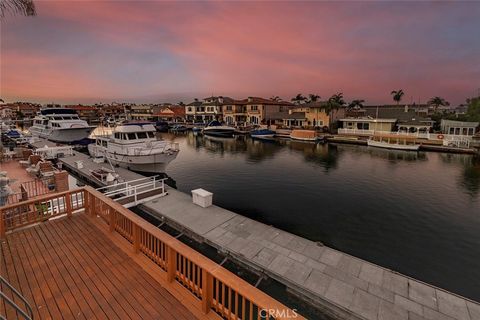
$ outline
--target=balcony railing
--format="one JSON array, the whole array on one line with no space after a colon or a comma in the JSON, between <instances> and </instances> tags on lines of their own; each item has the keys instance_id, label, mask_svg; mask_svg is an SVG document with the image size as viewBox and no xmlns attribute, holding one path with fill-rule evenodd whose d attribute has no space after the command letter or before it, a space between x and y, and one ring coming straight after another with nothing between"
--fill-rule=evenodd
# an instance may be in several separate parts
<instances>
[{"instance_id":1,"label":"balcony railing","mask_svg":"<svg viewBox=\"0 0 480 320\"><path fill-rule=\"evenodd\" d=\"M106 224L110 232L119 234L128 241L134 253L144 255L162 271L168 283L178 283L195 297L199 308L206 314L212 310L225 319L286 319L298 314L282 304L170 235L162 231L116 202L90 187L84 187L78 189L49 195L39 198L5 206L0 208L0 238L5 238L6 234L20 228L63 215L70 216L76 212L89 216L99 216ZM299 314L295 319L303 319Z\"/></svg>"}]
</instances>

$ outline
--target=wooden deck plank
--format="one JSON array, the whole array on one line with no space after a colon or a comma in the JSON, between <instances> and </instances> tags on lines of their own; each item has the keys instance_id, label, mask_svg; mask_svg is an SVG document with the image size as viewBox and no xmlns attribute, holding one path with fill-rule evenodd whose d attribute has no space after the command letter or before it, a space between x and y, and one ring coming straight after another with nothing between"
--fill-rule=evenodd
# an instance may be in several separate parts
<instances>
[{"instance_id":1,"label":"wooden deck plank","mask_svg":"<svg viewBox=\"0 0 480 320\"><path fill-rule=\"evenodd\" d=\"M197 318L183 304L189 294L184 289L181 294L173 296L171 288L165 289L158 280L152 277L152 273L148 272L127 252L122 249L100 228L86 214L78 213L69 218L63 217L10 233L1 244L0 263L2 274L25 296L33 307L35 319L171 319L188 320ZM6 319L16 318L15 312L8 311ZM6 307L2 304L0 308L0 314L5 314ZM205 319L214 319L215 314L209 314Z\"/></svg>"},{"instance_id":2,"label":"wooden deck plank","mask_svg":"<svg viewBox=\"0 0 480 320\"><path fill-rule=\"evenodd\" d=\"M202 314L201 305L198 299L186 290L182 285L177 282L168 283L167 274L156 265L147 257L144 255L133 253L131 246L119 233L110 233L108 225L98 222L99 217L94 217L88 216L94 226L103 232L107 238L109 238L113 244L126 254L131 257L131 259L141 266L144 271L162 285L165 285L169 293L173 295L176 299L182 301L188 312L195 314L198 318L212 320L218 320L219 316L215 312L210 312L207 314Z\"/></svg>"},{"instance_id":3,"label":"wooden deck plank","mask_svg":"<svg viewBox=\"0 0 480 320\"><path fill-rule=\"evenodd\" d=\"M30 285L26 278L24 269L18 255L16 255L11 247L5 245L5 250L10 251L9 254L12 259L12 262L18 277L20 283L17 289L28 301L34 301L34 299ZM2 260L4 264L8 257L2 255ZM6 270L6 265L5 268L2 264L2 275L4 270ZM38 313L34 312L34 317L38 317ZM23 302L19 305L26 308ZM2 244L2 252L4 246Z\"/></svg>"},{"instance_id":4,"label":"wooden deck plank","mask_svg":"<svg viewBox=\"0 0 480 320\"><path fill-rule=\"evenodd\" d=\"M16 235L13 235L7 239L8 245L5 250L9 250L12 256L16 262L16 267L23 272L23 277L27 280L27 275L31 275L28 279L29 289L31 298L28 300L33 310L34 316L38 316L41 318L47 318L51 317L50 313L46 305L46 301L40 288L27 257ZM27 294L26 292L22 292L22 294Z\"/></svg>"},{"instance_id":5,"label":"wooden deck plank","mask_svg":"<svg viewBox=\"0 0 480 320\"><path fill-rule=\"evenodd\" d=\"M21 237L25 249L29 254L31 256L30 261L32 265L32 269L36 272L38 281L41 285L42 292L46 292L50 297L46 299L47 305L55 305L58 309L59 314L62 318L66 317L70 319L73 317L71 311L60 290L56 284L49 270L49 264L40 257L37 249L35 243L37 240L31 232L33 228L28 228L19 234Z\"/></svg>"},{"instance_id":6,"label":"wooden deck plank","mask_svg":"<svg viewBox=\"0 0 480 320\"><path fill-rule=\"evenodd\" d=\"M92 281L92 275L87 270L91 271L86 264L82 263L82 260L77 260L78 256L73 250L73 244L70 243L75 239L69 239L66 242L59 240L56 247L60 254L64 256L64 262L68 269L74 271L78 275L74 279L75 285L79 287L82 294L87 301L89 301L90 306L95 314L99 318L117 319L119 318L101 292L98 288L96 283ZM52 238L57 239L61 239L61 235L57 231L55 226L48 226L47 228ZM93 300L96 303L92 303Z\"/></svg>"},{"instance_id":7,"label":"wooden deck plank","mask_svg":"<svg viewBox=\"0 0 480 320\"><path fill-rule=\"evenodd\" d=\"M73 285L73 280L70 276L69 272L63 266L61 260L56 253L56 250L50 250L53 248L50 242L51 239L45 233L45 224L32 229L37 235L40 241L37 242L37 246L41 255L42 255L45 260L51 260L51 267L50 269L54 278L62 292L73 314L76 319L82 319L91 318L92 314L88 304L79 293L79 291L77 287Z\"/></svg>"},{"instance_id":8,"label":"wooden deck plank","mask_svg":"<svg viewBox=\"0 0 480 320\"><path fill-rule=\"evenodd\" d=\"M115 294L110 291L108 287L109 285L107 279L102 279L104 274L97 275L98 271L88 258L83 251L85 248L83 243L79 245L78 241L82 240L74 238L66 228L57 221L51 221L49 226L57 231L58 235L63 238L65 243L71 243L70 252L74 255L78 265L87 266L89 271L88 277L95 285L108 306L113 313L109 315L109 318L122 319L131 319L117 300Z\"/></svg>"},{"instance_id":9,"label":"wooden deck plank","mask_svg":"<svg viewBox=\"0 0 480 320\"><path fill-rule=\"evenodd\" d=\"M120 281L130 273L133 272L132 275L133 282L129 283L136 292L147 301L161 301L163 302L147 306L149 309L150 306L158 312L172 317L179 318L179 314L172 314L171 308L177 307L176 311L180 311L184 318L188 320L191 315L185 308L179 308L170 301L174 301L173 297L164 289L155 285L156 281L152 281L153 279L146 273L141 270L128 268L130 264L135 262L121 258L117 247L110 241L90 241L89 245L96 247L101 251L106 250L113 253L107 258L118 267L118 272L114 274ZM79 224L75 226L77 232L81 233L87 227L88 221L79 220Z\"/></svg>"},{"instance_id":10,"label":"wooden deck plank","mask_svg":"<svg viewBox=\"0 0 480 320\"><path fill-rule=\"evenodd\" d=\"M41 294L44 302L43 308L48 310L51 318L61 318L61 314L59 309L48 286L46 286L45 281L31 253L23 233L19 232L18 234L15 234L16 238L17 249L21 252L20 255L22 261L25 261L25 265L27 269L27 275L29 275L29 282L32 277L36 286L35 290L37 295Z\"/></svg>"}]
</instances>

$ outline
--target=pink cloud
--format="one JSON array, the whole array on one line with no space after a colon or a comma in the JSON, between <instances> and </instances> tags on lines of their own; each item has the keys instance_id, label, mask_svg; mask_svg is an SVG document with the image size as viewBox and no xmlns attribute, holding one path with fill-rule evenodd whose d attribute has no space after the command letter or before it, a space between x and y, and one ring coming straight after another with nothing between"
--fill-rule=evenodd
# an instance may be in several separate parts
<instances>
[{"instance_id":1,"label":"pink cloud","mask_svg":"<svg viewBox=\"0 0 480 320\"><path fill-rule=\"evenodd\" d=\"M59 2L39 1L38 8L40 16L57 21L58 26L74 26L75 30L97 41L98 47L87 47L94 53L101 50L128 50L133 52L131 60L123 62L115 53L103 63L98 59L105 59L105 55L97 55L76 62L69 60L68 53L52 58L43 52L41 67L35 67L35 62L22 63L21 59L35 61L37 53L24 51L16 57L8 46L1 49L7 56L2 62L3 81L2 90L10 95L33 97L37 95L56 97L117 96L127 92L131 95L152 94L175 94L175 86L172 81L178 83L178 92L190 91L231 95L281 95L285 98L299 92L315 92L325 97L339 91L345 92L347 96L365 98L374 102L389 101L389 93L392 89L403 88L409 97L426 99L433 95L442 95L459 103L471 89L472 83L478 83L478 72L471 72L472 65L480 65L478 44L472 44L468 61L448 51L456 44L442 43L441 23L448 24L442 19L449 14L454 27L463 26L465 19L479 11L477 7L454 8L452 16L452 5L420 4L305 3L270 3L266 2L228 3L208 2L204 3L112 2ZM129 85L116 79L96 74L94 64L111 66L112 71L141 63L144 54L151 58L140 71L144 72L149 63L160 70L158 78L140 85L134 81ZM73 88L68 88L66 71L75 72L75 79L70 82ZM177 72L170 70L168 64L179 64ZM33 79L45 78L46 84L37 84ZM21 81L32 84L29 88L21 87ZM74 67L60 68L73 62ZM164 61L168 65L164 68L158 65ZM11 65L3 67L7 60ZM29 23L24 20L15 23Z\"/></svg>"}]
</instances>

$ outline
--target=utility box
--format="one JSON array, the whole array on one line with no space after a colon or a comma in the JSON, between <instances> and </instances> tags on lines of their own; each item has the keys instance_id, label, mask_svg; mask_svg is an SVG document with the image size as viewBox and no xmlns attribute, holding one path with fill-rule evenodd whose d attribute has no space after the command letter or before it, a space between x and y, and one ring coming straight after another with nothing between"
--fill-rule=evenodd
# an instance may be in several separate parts
<instances>
[{"instance_id":1,"label":"utility box","mask_svg":"<svg viewBox=\"0 0 480 320\"><path fill-rule=\"evenodd\" d=\"M192 193L193 203L200 206L204 208L208 207L212 205L213 195L214 194L203 189L199 188L191 191Z\"/></svg>"}]
</instances>

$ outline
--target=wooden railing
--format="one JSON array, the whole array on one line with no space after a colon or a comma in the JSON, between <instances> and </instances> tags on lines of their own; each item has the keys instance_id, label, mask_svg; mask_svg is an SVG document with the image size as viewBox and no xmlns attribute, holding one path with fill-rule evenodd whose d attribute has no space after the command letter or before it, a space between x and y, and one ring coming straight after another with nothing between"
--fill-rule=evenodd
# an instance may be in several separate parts
<instances>
[{"instance_id":1,"label":"wooden railing","mask_svg":"<svg viewBox=\"0 0 480 320\"><path fill-rule=\"evenodd\" d=\"M212 310L225 319L240 319L244 320L265 319L303 319L300 315L251 285L193 249L166 233L162 231L116 202L90 187L85 187L76 190L54 194L37 199L3 207L0 207L0 238L4 238L6 232L31 224L43 221L61 215L70 215L76 210L84 210L87 215L100 217L108 226L110 232L117 232L131 244L133 252L145 255L163 271L168 282L177 282L192 294L196 298L199 308L206 314Z\"/></svg>"}]
</instances>

